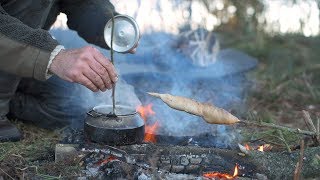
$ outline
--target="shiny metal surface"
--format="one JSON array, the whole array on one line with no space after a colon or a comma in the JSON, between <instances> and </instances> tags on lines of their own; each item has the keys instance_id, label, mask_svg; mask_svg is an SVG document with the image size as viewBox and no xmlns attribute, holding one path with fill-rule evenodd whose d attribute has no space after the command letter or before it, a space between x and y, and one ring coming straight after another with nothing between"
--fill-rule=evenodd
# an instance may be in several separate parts
<instances>
[{"instance_id":1,"label":"shiny metal surface","mask_svg":"<svg viewBox=\"0 0 320 180\"><path fill-rule=\"evenodd\" d=\"M118 116L122 116L133 115L137 113L135 109L132 107L120 105L117 105L115 110L115 114ZM103 115L110 115L112 112L112 106L110 105L100 105L95 107L94 106L93 110L96 113Z\"/></svg>"},{"instance_id":2,"label":"shiny metal surface","mask_svg":"<svg viewBox=\"0 0 320 180\"><path fill-rule=\"evenodd\" d=\"M88 114L85 120L84 128L85 136L91 141L103 144L116 145L124 145L141 143L143 141L145 129L144 121L136 111L132 107L124 106L116 106L116 110L117 114L116 116L112 114L112 106L108 105L104 105L95 107L86 114Z\"/></svg>"},{"instance_id":3,"label":"shiny metal surface","mask_svg":"<svg viewBox=\"0 0 320 180\"><path fill-rule=\"evenodd\" d=\"M86 123L90 125L90 126L103 128L108 129L132 129L143 126L144 122L136 112L136 111L131 108L127 106L117 106L116 109L116 115L115 117L112 113L112 107L109 105L100 105L102 106L97 106L93 108L94 109L87 114L91 116L91 118L86 118Z\"/></svg>"},{"instance_id":4,"label":"shiny metal surface","mask_svg":"<svg viewBox=\"0 0 320 180\"><path fill-rule=\"evenodd\" d=\"M136 22L132 17L124 15L118 15L114 17L114 22L115 26L114 29L113 46L113 50L120 53L125 53L130 51L135 48L139 40L140 36L139 28L137 23ZM108 46L111 47L111 39L112 23L112 19L110 19L106 25L104 31L104 38Z\"/></svg>"}]
</instances>

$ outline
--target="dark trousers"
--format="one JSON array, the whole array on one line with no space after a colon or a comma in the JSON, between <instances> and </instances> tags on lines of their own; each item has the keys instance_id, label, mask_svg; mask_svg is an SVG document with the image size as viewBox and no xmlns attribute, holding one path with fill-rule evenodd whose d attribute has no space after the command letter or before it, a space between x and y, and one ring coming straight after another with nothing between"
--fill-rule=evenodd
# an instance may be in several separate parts
<instances>
[{"instance_id":1,"label":"dark trousers","mask_svg":"<svg viewBox=\"0 0 320 180\"><path fill-rule=\"evenodd\" d=\"M55 76L52 77L46 81L42 82L32 79L15 77L16 76L0 72L0 115L9 115L14 118L35 123L38 126L50 129L61 127L69 124L74 128L81 128L83 125L83 121L88 110L93 107L94 102L91 97L87 97L93 94L89 92L83 93L85 91L89 91L81 85L67 82Z\"/></svg>"}]
</instances>

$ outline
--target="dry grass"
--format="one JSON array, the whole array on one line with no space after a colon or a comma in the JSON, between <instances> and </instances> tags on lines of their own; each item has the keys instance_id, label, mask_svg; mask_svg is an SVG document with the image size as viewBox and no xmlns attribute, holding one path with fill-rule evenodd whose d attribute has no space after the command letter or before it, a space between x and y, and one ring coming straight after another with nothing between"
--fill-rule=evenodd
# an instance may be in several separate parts
<instances>
[{"instance_id":1,"label":"dry grass","mask_svg":"<svg viewBox=\"0 0 320 180\"><path fill-rule=\"evenodd\" d=\"M256 34L246 37L240 37L230 34L224 45L231 46L242 50L259 59L259 68L248 76L255 81L255 86L251 88L251 92L248 101L249 108L247 118L258 121L272 122L291 127L305 129L306 127L302 117L302 110L306 110L310 112L314 121L320 112L320 63L319 59L320 53L320 37L312 37L308 38L300 35L291 35L268 37L263 34L258 35ZM258 138L262 137L267 140L272 141L272 137L278 137L275 131L263 131L256 129L254 133L250 132L250 139ZM291 144L299 143L298 137L291 133L285 132L285 136ZM281 144L281 140L276 142Z\"/></svg>"},{"instance_id":2,"label":"dry grass","mask_svg":"<svg viewBox=\"0 0 320 180\"><path fill-rule=\"evenodd\" d=\"M80 167L76 166L67 166L54 163L54 152L55 144L58 142L59 138L55 132L46 130L36 127L32 125L17 123L18 127L22 130L24 137L23 141L15 142L8 142L0 143L0 177L2 176L6 179L29 179L37 177L41 179L58 179L62 177L69 177L79 173Z\"/></svg>"}]
</instances>

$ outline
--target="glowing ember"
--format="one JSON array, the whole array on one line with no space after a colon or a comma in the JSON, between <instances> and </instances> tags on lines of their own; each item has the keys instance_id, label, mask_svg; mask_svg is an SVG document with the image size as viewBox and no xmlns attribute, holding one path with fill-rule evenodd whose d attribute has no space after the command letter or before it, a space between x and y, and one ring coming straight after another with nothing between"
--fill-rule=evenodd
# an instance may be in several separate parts
<instances>
[{"instance_id":1,"label":"glowing ember","mask_svg":"<svg viewBox=\"0 0 320 180\"><path fill-rule=\"evenodd\" d=\"M115 160L119 160L118 159L112 156L111 156L107 158L98 162L97 165L101 166L102 165L107 164L107 163Z\"/></svg>"},{"instance_id":2,"label":"glowing ember","mask_svg":"<svg viewBox=\"0 0 320 180\"><path fill-rule=\"evenodd\" d=\"M137 111L140 115L145 121L146 122L148 117L152 115L155 115L155 113L152 109L153 104L152 106L152 104L149 104L145 106L141 106L137 107Z\"/></svg>"},{"instance_id":3,"label":"glowing ember","mask_svg":"<svg viewBox=\"0 0 320 180\"><path fill-rule=\"evenodd\" d=\"M155 135L157 130L159 126L159 124L157 120L152 126L146 126L145 129L146 134L145 132L144 142L149 142L156 143L156 139Z\"/></svg>"},{"instance_id":4,"label":"glowing ember","mask_svg":"<svg viewBox=\"0 0 320 180\"><path fill-rule=\"evenodd\" d=\"M250 146L247 144L245 144L245 146L246 150L250 150Z\"/></svg>"},{"instance_id":5,"label":"glowing ember","mask_svg":"<svg viewBox=\"0 0 320 180\"><path fill-rule=\"evenodd\" d=\"M238 166L236 163L236 166L235 166L233 175L228 174L224 173L214 172L209 172L202 175L207 178L212 178L227 179L233 179L238 176Z\"/></svg>"},{"instance_id":6,"label":"glowing ember","mask_svg":"<svg viewBox=\"0 0 320 180\"><path fill-rule=\"evenodd\" d=\"M272 148L273 147L269 144L264 144L260 146L258 146L252 147L247 144L244 145L244 146L246 150L257 150L261 152L268 151L270 151Z\"/></svg>"},{"instance_id":7,"label":"glowing ember","mask_svg":"<svg viewBox=\"0 0 320 180\"><path fill-rule=\"evenodd\" d=\"M262 145L260 146L259 146L257 150L263 152L264 152L264 146Z\"/></svg>"}]
</instances>

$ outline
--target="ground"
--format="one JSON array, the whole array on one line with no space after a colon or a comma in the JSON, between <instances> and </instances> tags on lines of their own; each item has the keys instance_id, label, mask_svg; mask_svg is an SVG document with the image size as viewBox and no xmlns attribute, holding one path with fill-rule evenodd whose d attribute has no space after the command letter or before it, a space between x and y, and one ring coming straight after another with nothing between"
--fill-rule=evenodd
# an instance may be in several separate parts
<instances>
[{"instance_id":1,"label":"ground","mask_svg":"<svg viewBox=\"0 0 320 180\"><path fill-rule=\"evenodd\" d=\"M247 76L256 84L251 89L247 99L249 109L246 118L251 120L260 121L272 122L293 127L304 128L301 111L308 110L311 114L313 119L316 119L316 114L320 112L320 62L318 57L320 56L320 37L305 37L293 34L272 36L263 34L257 34L242 36L235 33L229 33L223 32L221 36L222 47L231 47L239 49L255 57L259 60L259 67ZM44 179L55 179L61 177L73 177L78 175L80 167L76 165L67 166L54 163L54 148L59 139L58 133L37 128L35 126L16 122L25 135L23 141L12 143L0 143L0 177L3 176L9 179L14 179L26 176L32 177L36 174ZM279 138L279 132L267 130L261 132L260 128L248 131L243 131L244 140L248 141L262 138L267 142L278 146L280 149L285 147L285 142L290 145L298 144L299 136L286 132L282 132L284 139Z\"/></svg>"}]
</instances>

